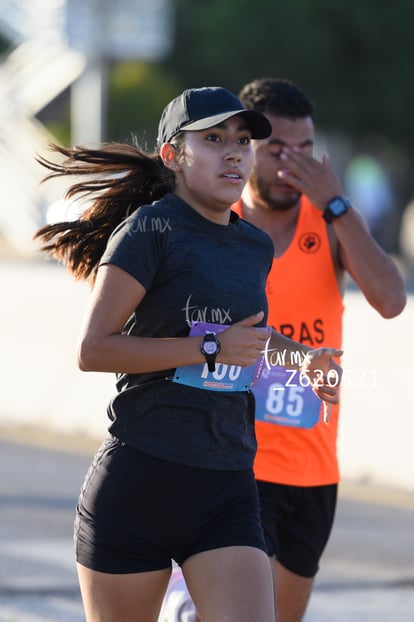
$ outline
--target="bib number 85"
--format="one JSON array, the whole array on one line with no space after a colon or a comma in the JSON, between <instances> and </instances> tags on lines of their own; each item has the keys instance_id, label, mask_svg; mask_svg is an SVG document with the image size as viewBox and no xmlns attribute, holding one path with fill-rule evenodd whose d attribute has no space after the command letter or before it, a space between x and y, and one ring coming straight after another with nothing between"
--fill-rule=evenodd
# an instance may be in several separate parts
<instances>
[{"instance_id":1,"label":"bib number 85","mask_svg":"<svg viewBox=\"0 0 414 622\"><path fill-rule=\"evenodd\" d=\"M272 383L269 387L268 394L266 400L266 409L270 415L277 415L284 413L292 417L299 417L303 412L304 401L303 397L304 387L300 386L294 386L286 387L280 383Z\"/></svg>"}]
</instances>

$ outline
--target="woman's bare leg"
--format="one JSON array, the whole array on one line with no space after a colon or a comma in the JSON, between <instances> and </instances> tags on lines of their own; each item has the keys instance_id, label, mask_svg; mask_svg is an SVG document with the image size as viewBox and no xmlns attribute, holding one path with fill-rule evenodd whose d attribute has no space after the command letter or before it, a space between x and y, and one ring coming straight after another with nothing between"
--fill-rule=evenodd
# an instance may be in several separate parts
<instances>
[{"instance_id":1,"label":"woman's bare leg","mask_svg":"<svg viewBox=\"0 0 414 622\"><path fill-rule=\"evenodd\" d=\"M182 569L185 580L202 622L275 622L275 616L273 586L271 567L269 558L264 552L254 547L240 546L233 546L204 552L193 556L184 563Z\"/></svg>"},{"instance_id":2,"label":"woman's bare leg","mask_svg":"<svg viewBox=\"0 0 414 622\"><path fill-rule=\"evenodd\" d=\"M171 573L171 569L143 573L121 574L110 574L94 571L78 564L77 569L84 608L87 622L157 622L158 616Z\"/></svg>"}]
</instances>

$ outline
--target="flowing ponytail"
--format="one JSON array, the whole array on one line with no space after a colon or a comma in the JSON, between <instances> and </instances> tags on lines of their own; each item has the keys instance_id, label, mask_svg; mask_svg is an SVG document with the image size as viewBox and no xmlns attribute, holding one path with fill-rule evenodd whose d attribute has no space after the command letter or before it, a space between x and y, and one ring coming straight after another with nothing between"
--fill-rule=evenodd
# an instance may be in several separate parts
<instances>
[{"instance_id":1,"label":"flowing ponytail","mask_svg":"<svg viewBox=\"0 0 414 622\"><path fill-rule=\"evenodd\" d=\"M66 198L88 199L91 203L77 220L60 222L44 226L35 233L34 238L42 242L41 250L63 263L76 279L94 281L99 262L111 233L128 215L142 205L149 204L175 189L175 175L165 166L157 153L147 154L136 145L109 143L96 150L81 147L67 148L52 144L51 150L63 155L65 159L60 163L38 156L37 161L50 171L43 181L58 177L69 176L84 176L88 178L70 186L65 195Z\"/></svg>"}]
</instances>

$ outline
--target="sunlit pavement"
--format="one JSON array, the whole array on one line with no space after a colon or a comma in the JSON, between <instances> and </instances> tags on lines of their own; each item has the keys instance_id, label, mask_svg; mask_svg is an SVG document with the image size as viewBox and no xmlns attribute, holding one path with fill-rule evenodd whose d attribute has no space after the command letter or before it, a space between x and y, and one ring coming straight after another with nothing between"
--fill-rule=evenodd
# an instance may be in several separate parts
<instances>
[{"instance_id":1,"label":"sunlit pavement","mask_svg":"<svg viewBox=\"0 0 414 622\"><path fill-rule=\"evenodd\" d=\"M398 499L392 499L391 491L383 491L362 487L358 490L352 486L349 491L344 483L340 499L337 516L332 536L322 561L321 568L305 622L397 622L414 621L414 534L413 530L414 508L414 498L409 495L403 495ZM361 500L362 495L366 497L366 501Z\"/></svg>"}]
</instances>

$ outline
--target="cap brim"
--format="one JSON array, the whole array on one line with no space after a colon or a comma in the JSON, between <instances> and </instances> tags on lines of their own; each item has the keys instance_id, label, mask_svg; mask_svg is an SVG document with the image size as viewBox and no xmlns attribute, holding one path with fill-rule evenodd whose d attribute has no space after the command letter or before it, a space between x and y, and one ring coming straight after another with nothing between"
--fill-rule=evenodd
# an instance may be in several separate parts
<instances>
[{"instance_id":1,"label":"cap brim","mask_svg":"<svg viewBox=\"0 0 414 622\"><path fill-rule=\"evenodd\" d=\"M243 109L239 111L230 111L204 118L182 126L181 130L184 131L189 130L193 131L207 129L213 127L234 116L240 115L246 119L251 131L251 135L253 139L264 139L271 135L272 131L271 125L267 118L261 113L251 110Z\"/></svg>"}]
</instances>

